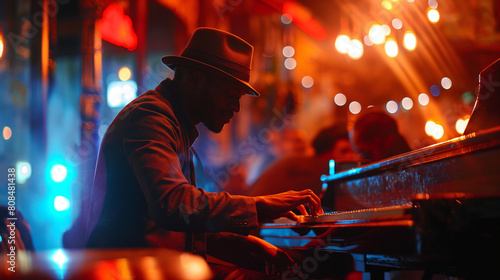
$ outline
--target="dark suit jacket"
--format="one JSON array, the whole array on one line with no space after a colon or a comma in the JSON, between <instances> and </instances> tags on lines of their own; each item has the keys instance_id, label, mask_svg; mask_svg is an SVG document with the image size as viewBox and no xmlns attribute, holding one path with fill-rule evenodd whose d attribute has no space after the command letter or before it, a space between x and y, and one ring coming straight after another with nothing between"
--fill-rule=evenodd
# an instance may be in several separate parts
<instances>
[{"instance_id":1,"label":"dark suit jacket","mask_svg":"<svg viewBox=\"0 0 500 280\"><path fill-rule=\"evenodd\" d=\"M180 105L177 91L170 80L166 79L154 90L142 94L125 107L117 116L108 129L101 143L95 175L86 234L87 247L135 247L156 246L183 249L184 232L230 232L246 234L258 225L255 202L251 198L240 196L232 196L225 192L219 193L209 193L195 187L191 145L198 135L196 128L190 121Z\"/></svg>"}]
</instances>

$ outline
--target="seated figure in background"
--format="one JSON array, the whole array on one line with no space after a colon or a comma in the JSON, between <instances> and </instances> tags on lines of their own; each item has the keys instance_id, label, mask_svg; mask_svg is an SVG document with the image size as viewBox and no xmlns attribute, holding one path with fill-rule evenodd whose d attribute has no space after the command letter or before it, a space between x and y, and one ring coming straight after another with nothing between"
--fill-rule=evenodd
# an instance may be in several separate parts
<instances>
[{"instance_id":1,"label":"seated figure in background","mask_svg":"<svg viewBox=\"0 0 500 280\"><path fill-rule=\"evenodd\" d=\"M248 195L253 196L257 196L275 193L290 190L301 190L310 188L317 194L321 194L321 175L329 174L329 162L332 158L337 161L355 161L357 157L350 144L346 128L344 124L337 124L326 128L320 131L314 139L312 145L315 151L314 155L310 156L304 155L293 155L279 159L265 170L250 187Z\"/></svg>"},{"instance_id":2,"label":"seated figure in background","mask_svg":"<svg viewBox=\"0 0 500 280\"><path fill-rule=\"evenodd\" d=\"M365 160L376 161L410 151L412 151L405 139L399 132L396 120L384 112L375 109L373 110L369 110L358 118L355 122L354 127L349 133L352 145L356 152L360 153Z\"/></svg>"}]
</instances>

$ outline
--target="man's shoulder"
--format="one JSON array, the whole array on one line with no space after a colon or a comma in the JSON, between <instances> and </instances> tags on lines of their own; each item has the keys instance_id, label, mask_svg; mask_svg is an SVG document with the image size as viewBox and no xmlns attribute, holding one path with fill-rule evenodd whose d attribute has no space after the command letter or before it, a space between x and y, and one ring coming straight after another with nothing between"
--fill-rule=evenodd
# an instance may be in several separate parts
<instances>
[{"instance_id":1,"label":"man's shoulder","mask_svg":"<svg viewBox=\"0 0 500 280\"><path fill-rule=\"evenodd\" d=\"M158 91L154 90L149 90L140 95L135 99L128 104L118 115L126 115L130 114L135 115L154 114L158 114L168 116L166 117L174 116L173 108L169 101L162 96Z\"/></svg>"}]
</instances>

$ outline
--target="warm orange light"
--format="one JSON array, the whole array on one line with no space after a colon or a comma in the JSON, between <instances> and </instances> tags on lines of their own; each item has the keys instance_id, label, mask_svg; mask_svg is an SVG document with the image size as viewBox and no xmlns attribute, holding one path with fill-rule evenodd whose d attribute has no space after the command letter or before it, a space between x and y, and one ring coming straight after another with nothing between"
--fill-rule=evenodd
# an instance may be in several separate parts
<instances>
[{"instance_id":1,"label":"warm orange light","mask_svg":"<svg viewBox=\"0 0 500 280\"><path fill-rule=\"evenodd\" d=\"M398 53L398 46L395 40L391 38L390 39L389 38L385 44L385 50L386 54L390 57L396 57Z\"/></svg>"},{"instance_id":2,"label":"warm orange light","mask_svg":"<svg viewBox=\"0 0 500 280\"><path fill-rule=\"evenodd\" d=\"M429 9L427 13L428 19L433 23L439 22L440 16L439 12L435 9Z\"/></svg>"},{"instance_id":3,"label":"warm orange light","mask_svg":"<svg viewBox=\"0 0 500 280\"><path fill-rule=\"evenodd\" d=\"M0 58L2 58L3 54L4 46L3 39L0 34Z\"/></svg>"},{"instance_id":4,"label":"warm orange light","mask_svg":"<svg viewBox=\"0 0 500 280\"><path fill-rule=\"evenodd\" d=\"M403 41L403 45L407 50L411 51L415 50L417 42L417 41L416 37L414 33L410 31L409 31L405 33Z\"/></svg>"},{"instance_id":5,"label":"warm orange light","mask_svg":"<svg viewBox=\"0 0 500 280\"><path fill-rule=\"evenodd\" d=\"M294 1L288 1L283 4L282 10L283 14L289 14L293 20L294 23L305 32L316 40L321 41L325 40L327 37L327 33L325 29L313 18L312 13L308 9Z\"/></svg>"},{"instance_id":6,"label":"warm orange light","mask_svg":"<svg viewBox=\"0 0 500 280\"><path fill-rule=\"evenodd\" d=\"M462 119L458 119L455 125L455 128L456 130L459 134L463 134L466 128L470 118L468 115L467 117L466 117Z\"/></svg>"},{"instance_id":7,"label":"warm orange light","mask_svg":"<svg viewBox=\"0 0 500 280\"><path fill-rule=\"evenodd\" d=\"M436 140L441 139L444 135L444 130L443 126L434 122L430 120L426 122L425 129L426 134L432 137Z\"/></svg>"},{"instance_id":8,"label":"warm orange light","mask_svg":"<svg viewBox=\"0 0 500 280\"><path fill-rule=\"evenodd\" d=\"M346 35L339 35L336 40L335 42L335 46L338 52L345 54L349 52L350 45L351 39Z\"/></svg>"},{"instance_id":9,"label":"warm orange light","mask_svg":"<svg viewBox=\"0 0 500 280\"><path fill-rule=\"evenodd\" d=\"M348 54L352 59L357 59L361 58L364 52L364 48L363 45L360 40L354 39L352 40L351 40L349 49Z\"/></svg>"},{"instance_id":10,"label":"warm orange light","mask_svg":"<svg viewBox=\"0 0 500 280\"><path fill-rule=\"evenodd\" d=\"M100 22L102 34L102 39L107 41L116 45L125 47L131 51L137 48L137 37L134 31L132 26L132 22L129 16L125 15L123 10L120 5L115 3L111 3L103 12L103 16Z\"/></svg>"},{"instance_id":11,"label":"warm orange light","mask_svg":"<svg viewBox=\"0 0 500 280\"><path fill-rule=\"evenodd\" d=\"M121 81L126 81L130 79L131 77L131 70L127 67L123 67L119 69L118 76Z\"/></svg>"},{"instance_id":12,"label":"warm orange light","mask_svg":"<svg viewBox=\"0 0 500 280\"><path fill-rule=\"evenodd\" d=\"M368 34L369 39L375 44L380 44L384 43L385 39L385 34L384 29L381 25L375 24L373 24L370 28Z\"/></svg>"},{"instance_id":13,"label":"warm orange light","mask_svg":"<svg viewBox=\"0 0 500 280\"><path fill-rule=\"evenodd\" d=\"M9 128L11 127L5 126L2 133L5 140L7 140L11 138L12 134L12 130Z\"/></svg>"}]
</instances>

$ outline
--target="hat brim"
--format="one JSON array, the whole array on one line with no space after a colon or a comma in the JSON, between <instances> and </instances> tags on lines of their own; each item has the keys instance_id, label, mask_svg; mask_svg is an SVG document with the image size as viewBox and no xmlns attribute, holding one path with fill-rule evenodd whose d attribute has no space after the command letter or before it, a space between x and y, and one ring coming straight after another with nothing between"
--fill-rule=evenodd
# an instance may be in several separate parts
<instances>
[{"instance_id":1,"label":"hat brim","mask_svg":"<svg viewBox=\"0 0 500 280\"><path fill-rule=\"evenodd\" d=\"M164 65L168 67L173 70L177 65L198 66L206 67L209 69L214 70L227 76L235 81L248 91L246 94L259 97L261 95L247 82L243 80L239 79L228 73L220 69L209 64L204 63L196 60L181 56L176 56L172 55L170 56L165 56L161 59Z\"/></svg>"}]
</instances>

